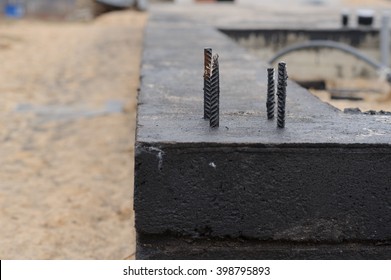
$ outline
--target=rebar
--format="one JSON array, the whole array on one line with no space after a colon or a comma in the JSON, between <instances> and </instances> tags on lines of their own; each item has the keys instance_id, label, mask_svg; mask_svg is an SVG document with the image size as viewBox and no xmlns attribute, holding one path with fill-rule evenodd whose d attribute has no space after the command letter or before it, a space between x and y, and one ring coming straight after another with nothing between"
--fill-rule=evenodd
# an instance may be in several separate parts
<instances>
[{"instance_id":1,"label":"rebar","mask_svg":"<svg viewBox=\"0 0 391 280\"><path fill-rule=\"evenodd\" d=\"M210 84L211 66L212 68L211 62L212 64L212 49L210 48L205 48L204 51L204 89L203 87L204 93L204 119L209 119L210 113L211 89Z\"/></svg>"},{"instance_id":2,"label":"rebar","mask_svg":"<svg viewBox=\"0 0 391 280\"><path fill-rule=\"evenodd\" d=\"M285 126L286 98L286 94L287 78L288 78L286 70L286 63L282 62L281 61L278 65L278 75L277 96L278 100L277 119L277 127L280 128L284 128Z\"/></svg>"},{"instance_id":3,"label":"rebar","mask_svg":"<svg viewBox=\"0 0 391 280\"><path fill-rule=\"evenodd\" d=\"M215 128L219 127L219 97L220 93L219 80L219 65L218 60L219 56L217 54L213 56L212 63L212 71L210 79L211 94L210 111L209 119L210 121L210 127Z\"/></svg>"},{"instance_id":4,"label":"rebar","mask_svg":"<svg viewBox=\"0 0 391 280\"><path fill-rule=\"evenodd\" d=\"M268 119L272 119L274 118L275 104L275 87L274 72L274 68L268 68L267 71L268 75L268 79L267 98L266 106L267 108L267 115Z\"/></svg>"}]
</instances>

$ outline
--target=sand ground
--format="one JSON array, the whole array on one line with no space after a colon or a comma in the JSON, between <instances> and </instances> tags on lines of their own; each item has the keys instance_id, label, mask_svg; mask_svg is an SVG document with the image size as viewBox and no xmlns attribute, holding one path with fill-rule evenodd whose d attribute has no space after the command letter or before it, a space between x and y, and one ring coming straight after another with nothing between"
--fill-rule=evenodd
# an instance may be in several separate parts
<instances>
[{"instance_id":1,"label":"sand ground","mask_svg":"<svg viewBox=\"0 0 391 280\"><path fill-rule=\"evenodd\" d=\"M108 14L88 23L1 22L0 31L0 155L0 259L122 259L133 255L135 250L132 203L133 169L133 153L137 88L139 84L139 67L144 25L146 21L146 14L128 11Z\"/></svg>"}]
</instances>

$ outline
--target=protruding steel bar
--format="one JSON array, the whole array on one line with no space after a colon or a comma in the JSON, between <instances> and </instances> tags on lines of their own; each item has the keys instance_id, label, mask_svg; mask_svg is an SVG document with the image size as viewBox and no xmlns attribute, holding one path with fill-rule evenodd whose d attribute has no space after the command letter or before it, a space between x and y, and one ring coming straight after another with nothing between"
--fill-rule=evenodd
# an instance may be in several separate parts
<instances>
[{"instance_id":1,"label":"protruding steel bar","mask_svg":"<svg viewBox=\"0 0 391 280\"><path fill-rule=\"evenodd\" d=\"M219 127L219 97L220 93L219 80L219 64L218 60L219 56L217 54L213 56L212 63L212 72L210 80L211 91L210 114L209 118L210 122L210 127L215 128Z\"/></svg>"},{"instance_id":2,"label":"protruding steel bar","mask_svg":"<svg viewBox=\"0 0 391 280\"><path fill-rule=\"evenodd\" d=\"M286 100L286 96L287 78L288 78L286 70L286 63L281 61L278 65L278 78L277 93L278 101L277 122L277 127L280 128L284 128L285 126Z\"/></svg>"},{"instance_id":3,"label":"protruding steel bar","mask_svg":"<svg viewBox=\"0 0 391 280\"><path fill-rule=\"evenodd\" d=\"M266 106L267 108L267 115L268 119L272 119L274 118L275 104L275 83L274 72L274 68L269 68L267 69L268 79L267 98Z\"/></svg>"},{"instance_id":4,"label":"protruding steel bar","mask_svg":"<svg viewBox=\"0 0 391 280\"><path fill-rule=\"evenodd\" d=\"M212 65L212 49L210 48L205 48L204 51L204 77L203 75L204 81L204 89L203 87L204 93L204 119L209 119L210 113L210 103L211 95L210 78Z\"/></svg>"}]
</instances>

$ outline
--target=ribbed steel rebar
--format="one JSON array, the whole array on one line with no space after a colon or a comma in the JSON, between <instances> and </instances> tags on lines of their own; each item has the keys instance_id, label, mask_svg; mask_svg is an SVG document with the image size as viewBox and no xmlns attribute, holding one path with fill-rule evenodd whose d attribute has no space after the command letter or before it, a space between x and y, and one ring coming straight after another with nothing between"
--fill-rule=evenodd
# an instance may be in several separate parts
<instances>
[{"instance_id":1,"label":"ribbed steel rebar","mask_svg":"<svg viewBox=\"0 0 391 280\"><path fill-rule=\"evenodd\" d=\"M267 98L266 106L267 108L267 115L268 119L272 119L274 118L275 104L275 85L274 72L274 68L269 68L267 69L268 79Z\"/></svg>"},{"instance_id":2,"label":"ribbed steel rebar","mask_svg":"<svg viewBox=\"0 0 391 280\"><path fill-rule=\"evenodd\" d=\"M210 127L214 128L219 127L219 97L220 93L219 80L219 67L218 58L218 54L214 55L212 61L213 61L212 66L212 72L210 80L211 92L210 113L209 119L210 121Z\"/></svg>"},{"instance_id":3,"label":"ribbed steel rebar","mask_svg":"<svg viewBox=\"0 0 391 280\"><path fill-rule=\"evenodd\" d=\"M204 51L204 89L203 87L204 93L204 119L209 119L210 113L210 106L211 92L210 79L212 63L212 49L210 48L205 48Z\"/></svg>"},{"instance_id":4,"label":"ribbed steel rebar","mask_svg":"<svg viewBox=\"0 0 391 280\"><path fill-rule=\"evenodd\" d=\"M278 65L278 75L277 96L278 100L277 113L277 124L278 128L284 128L285 126L285 116L286 96L287 76L286 67L286 63L282 62L281 61Z\"/></svg>"}]
</instances>

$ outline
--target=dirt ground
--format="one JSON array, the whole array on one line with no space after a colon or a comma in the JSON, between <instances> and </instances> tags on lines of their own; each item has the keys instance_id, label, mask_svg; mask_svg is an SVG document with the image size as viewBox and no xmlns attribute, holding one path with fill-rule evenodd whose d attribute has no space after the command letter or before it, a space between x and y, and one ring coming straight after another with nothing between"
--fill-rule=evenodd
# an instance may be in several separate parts
<instances>
[{"instance_id":1,"label":"dirt ground","mask_svg":"<svg viewBox=\"0 0 391 280\"><path fill-rule=\"evenodd\" d=\"M118 259L131 258L135 251L132 203L133 169L133 150L137 88L139 84L139 67L144 25L146 21L146 14L128 11L107 14L89 23L0 22L0 31L0 155L0 259Z\"/></svg>"}]
</instances>

